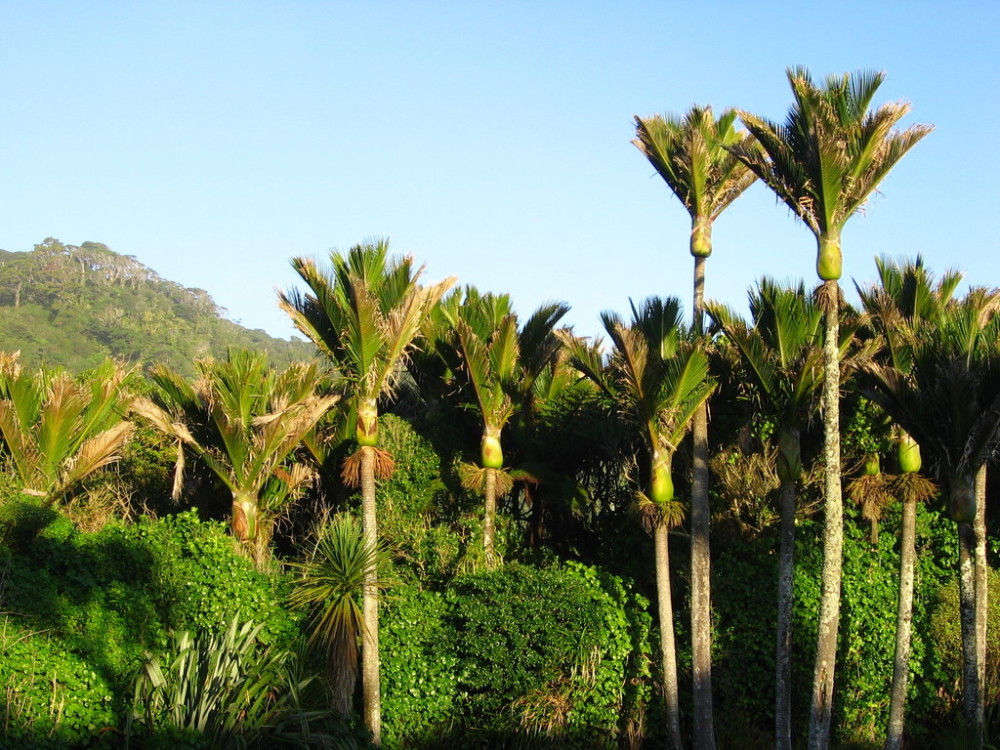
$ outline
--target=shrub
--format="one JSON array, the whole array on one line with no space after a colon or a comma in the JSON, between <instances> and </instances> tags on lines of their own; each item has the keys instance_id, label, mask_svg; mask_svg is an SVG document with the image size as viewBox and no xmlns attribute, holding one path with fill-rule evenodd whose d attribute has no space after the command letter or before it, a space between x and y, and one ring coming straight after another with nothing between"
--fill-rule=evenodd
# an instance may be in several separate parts
<instances>
[{"instance_id":1,"label":"shrub","mask_svg":"<svg viewBox=\"0 0 1000 750\"><path fill-rule=\"evenodd\" d=\"M552 747L615 747L622 732L635 732L649 695L649 633L651 624L645 600L630 592L620 580L589 567L573 564L541 569L513 565L494 572L459 575L442 595L402 586L390 594L382 621L382 648L387 745L391 747L482 747L489 743L527 742Z\"/></svg>"},{"instance_id":2,"label":"shrub","mask_svg":"<svg viewBox=\"0 0 1000 750\"><path fill-rule=\"evenodd\" d=\"M286 648L298 633L297 615L285 608L286 579L261 573L236 551L223 523L200 522L192 511L162 520L145 520L129 527L109 526L94 534L81 533L60 516L16 549L0 547L0 610L17 614L6 621L6 639L0 661L0 685L24 684L23 694L7 700L4 719L12 736L38 738L61 737L70 746L94 727L115 726L114 716L128 705L131 678L147 650L156 651L167 646L169 629L219 633L233 616L251 617L261 625L260 642ZM65 704L62 713L51 707Z\"/></svg>"},{"instance_id":3,"label":"shrub","mask_svg":"<svg viewBox=\"0 0 1000 750\"><path fill-rule=\"evenodd\" d=\"M42 750L83 746L107 746L117 721L113 698L113 686L83 658L67 650L64 644L42 632L32 631L12 617L4 616L0 621L0 704L0 734L5 740L4 747ZM98 742L102 736L106 743Z\"/></svg>"}]
</instances>

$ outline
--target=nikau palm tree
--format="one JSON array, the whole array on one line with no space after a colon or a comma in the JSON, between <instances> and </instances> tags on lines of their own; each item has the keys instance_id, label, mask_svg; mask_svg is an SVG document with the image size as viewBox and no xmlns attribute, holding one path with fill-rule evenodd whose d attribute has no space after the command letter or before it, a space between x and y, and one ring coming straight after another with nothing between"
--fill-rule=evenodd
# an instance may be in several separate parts
<instances>
[{"instance_id":1,"label":"nikau palm tree","mask_svg":"<svg viewBox=\"0 0 1000 750\"><path fill-rule=\"evenodd\" d=\"M361 486L365 545L373 547L377 544L376 475L385 476L393 469L390 455L378 449L378 398L390 392L423 321L454 281L450 278L425 288L417 283L423 269L414 270L411 257L390 261L387 240L353 246L346 255L331 251L332 272L322 271L314 260L301 257L292 259L292 266L309 288L308 294L295 289L279 294L279 305L290 316L295 326L315 343L343 377L351 397L356 424L355 436L360 449L344 463L345 479ZM362 675L365 721L376 745L381 741L381 698L379 681L377 569L368 574L363 599L364 619L362 657Z\"/></svg>"},{"instance_id":2,"label":"nikau palm tree","mask_svg":"<svg viewBox=\"0 0 1000 750\"><path fill-rule=\"evenodd\" d=\"M688 212L691 218L690 251L694 259L692 330L699 337L703 332L703 307L706 260L712 252L712 228L714 220L756 179L755 175L726 148L738 145L751 151L754 147L751 135L735 130L736 112L728 109L716 120L710 107L696 107L689 110L683 118L668 116L635 117L637 137L633 142L648 159ZM715 747L711 674L710 531L707 405L703 405L695 416L692 432L693 446L693 482L691 506L691 538L692 582L691 607L694 693L694 747L709 750Z\"/></svg>"},{"instance_id":3,"label":"nikau palm tree","mask_svg":"<svg viewBox=\"0 0 1000 750\"><path fill-rule=\"evenodd\" d=\"M126 408L125 383L131 372L109 360L98 367L84 380L76 380L62 370L45 370L30 372L20 367L17 354L0 354L0 456L6 455L21 484L21 494L51 505L71 492L93 473L117 460L121 449L132 434L133 425L123 419Z\"/></svg>"},{"instance_id":4,"label":"nikau palm tree","mask_svg":"<svg viewBox=\"0 0 1000 750\"><path fill-rule=\"evenodd\" d=\"M646 446L650 477L646 491L637 492L640 508L654 536L657 594L669 746L675 750L682 748L669 564L668 531L683 519L683 507L675 498L672 470L673 457L681 441L689 430L695 414L708 398L715 386L708 373L708 359L699 340L690 341L681 324L679 301L672 298L649 298L638 310L633 304L631 325L626 326L615 313L602 313L602 323L615 349L606 367L598 343L589 346L567 334L562 336L570 354L570 363L620 403L622 409L639 431Z\"/></svg>"},{"instance_id":5,"label":"nikau palm tree","mask_svg":"<svg viewBox=\"0 0 1000 750\"><path fill-rule=\"evenodd\" d=\"M751 327L726 306L710 303L706 306L709 314L738 352L748 379L754 386L754 392L764 412L776 420L777 472L781 485L777 645L776 650L775 737L777 750L791 750L791 650L796 496L803 469L801 455L800 436L816 408L816 398L823 381L822 354L822 311L806 296L804 286L784 289L765 277L750 294Z\"/></svg>"},{"instance_id":6,"label":"nikau palm tree","mask_svg":"<svg viewBox=\"0 0 1000 750\"><path fill-rule=\"evenodd\" d=\"M873 362L864 369L870 395L916 442L947 491L950 515L958 523L960 605L963 651L963 709L965 724L973 734L973 747L982 747L984 721L982 671L979 665L979 634L977 626L977 597L974 561L978 545L975 523L977 512L975 482L989 456L1000 446L1000 315L1000 293L979 288L970 290L962 300L948 307L931 334L917 337L905 354L906 370L885 362Z\"/></svg>"},{"instance_id":7,"label":"nikau palm tree","mask_svg":"<svg viewBox=\"0 0 1000 750\"><path fill-rule=\"evenodd\" d=\"M315 364L296 364L279 373L270 368L263 353L232 349L224 361L204 360L197 363L199 377L193 384L163 365L154 367L150 375L160 390L153 398L136 399L134 410L179 443L174 488L175 498L179 496L184 468L184 448L192 452L232 493L231 528L236 539L253 546L251 552L258 565L266 561L271 524L277 512L302 489L314 473L300 462L286 466L289 456L340 397L316 393L320 378Z\"/></svg>"},{"instance_id":8,"label":"nikau palm tree","mask_svg":"<svg viewBox=\"0 0 1000 750\"><path fill-rule=\"evenodd\" d=\"M468 473L468 482L484 493L484 550L488 567L495 567L497 560L495 549L495 522L497 497L512 489L511 478L503 472L504 458L500 434L516 412L525 407L538 376L555 355L560 343L551 331L568 310L564 304L550 303L538 308L520 330L508 295L482 295L470 288L465 291L465 301L451 313L455 336L455 347L461 359L461 372L471 388L476 406L483 423L480 451L481 468Z\"/></svg>"},{"instance_id":9,"label":"nikau palm tree","mask_svg":"<svg viewBox=\"0 0 1000 750\"><path fill-rule=\"evenodd\" d=\"M880 286L856 287L880 345L878 360L899 372L909 373L912 362L912 350L926 330L943 324L961 275L955 272L947 273L935 287L930 273L924 267L919 255L915 262L900 265L881 258L876 259L880 282ZM919 444L905 430L896 429L897 459L900 472L894 483L894 492L902 504L899 598L893 675L885 750L898 750L902 747L911 640L915 557L916 502L929 500L937 488L919 474L922 464Z\"/></svg>"},{"instance_id":10,"label":"nikau palm tree","mask_svg":"<svg viewBox=\"0 0 1000 750\"><path fill-rule=\"evenodd\" d=\"M795 99L783 125L742 110L740 119L761 145L759 150L737 145L731 149L815 235L817 243L817 273L822 282L819 299L825 315L823 412L824 426L824 555L820 612L809 727L809 750L824 750L828 746L839 625L843 534L843 518L839 429L839 358L837 349L841 292L838 281L842 274L841 234L846 222L859 211L887 173L932 127L917 124L901 132L893 128L910 109L906 103L886 104L871 112L868 108L885 75L879 71L828 77L822 86L817 86L805 68L788 69L787 75Z\"/></svg>"}]
</instances>

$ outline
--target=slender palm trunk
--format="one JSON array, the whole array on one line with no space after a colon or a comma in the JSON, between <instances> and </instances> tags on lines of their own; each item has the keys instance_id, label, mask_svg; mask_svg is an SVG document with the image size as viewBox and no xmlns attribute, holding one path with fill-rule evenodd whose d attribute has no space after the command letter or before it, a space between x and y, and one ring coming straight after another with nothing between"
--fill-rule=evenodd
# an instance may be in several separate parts
<instances>
[{"instance_id":1,"label":"slender palm trunk","mask_svg":"<svg viewBox=\"0 0 1000 750\"><path fill-rule=\"evenodd\" d=\"M680 728L680 713L673 617L669 565L668 530L665 525L659 524L654 531L656 580L661 643L661 650L667 722L668 747L672 750L683 750Z\"/></svg>"},{"instance_id":2,"label":"slender palm trunk","mask_svg":"<svg viewBox=\"0 0 1000 750\"><path fill-rule=\"evenodd\" d=\"M976 710L982 715L986 689L988 590L986 548L987 537L986 518L986 493L987 467L985 463L977 472L975 482L976 514L973 526L976 538L974 566L976 601L976 633L979 697L979 705Z\"/></svg>"},{"instance_id":3,"label":"slender palm trunk","mask_svg":"<svg viewBox=\"0 0 1000 750\"><path fill-rule=\"evenodd\" d=\"M814 668L812 700L809 727L808 750L826 750L829 741L840 611L843 534L843 513L841 479L839 414L839 286L835 280L828 280L821 291L824 299L825 318L823 408L824 432L824 551L816 659Z\"/></svg>"},{"instance_id":4,"label":"slender palm trunk","mask_svg":"<svg viewBox=\"0 0 1000 750\"><path fill-rule=\"evenodd\" d=\"M378 614L377 569L374 564L366 574L363 595L363 611L364 627L362 637L362 682L365 724L372 736L373 743L377 746L381 744L381 707L378 641ZM365 546L375 550L377 544L377 527L374 468L375 460L375 448L362 446L361 479L363 522L363 537Z\"/></svg>"},{"instance_id":5,"label":"slender palm trunk","mask_svg":"<svg viewBox=\"0 0 1000 750\"><path fill-rule=\"evenodd\" d=\"M959 581L960 615L963 650L963 670L962 674L963 694L963 710L966 727L973 732L971 748L977 749L982 747L983 723L983 705L979 681L978 650L976 627L976 602L974 560L976 544L975 531L971 523L958 523L959 543Z\"/></svg>"},{"instance_id":6,"label":"slender palm trunk","mask_svg":"<svg viewBox=\"0 0 1000 750\"><path fill-rule=\"evenodd\" d=\"M916 501L911 500L903 502L902 517L900 563L900 577L893 676L890 701L889 719L885 746L885 750L901 750L903 738L907 687L911 645L913 593L914 589Z\"/></svg>"},{"instance_id":7,"label":"slender palm trunk","mask_svg":"<svg viewBox=\"0 0 1000 750\"><path fill-rule=\"evenodd\" d=\"M691 607L693 694L694 700L693 723L693 745L698 750L715 750L711 664L711 600L710 517L708 453L708 425L707 404L702 404L694 415L692 426L693 452L693 472L691 514ZM693 332L699 336L703 333L703 301L706 258L695 256L694 268Z\"/></svg>"},{"instance_id":8,"label":"slender palm trunk","mask_svg":"<svg viewBox=\"0 0 1000 750\"><path fill-rule=\"evenodd\" d=\"M796 483L792 481L784 481L781 487L781 514L779 559L776 661L775 726L775 750L792 750L791 709L791 656L795 523Z\"/></svg>"},{"instance_id":9,"label":"slender palm trunk","mask_svg":"<svg viewBox=\"0 0 1000 750\"><path fill-rule=\"evenodd\" d=\"M495 529L496 507L496 469L486 468L484 499L485 512L484 517L484 549L487 569L492 570L497 567L497 560L495 552Z\"/></svg>"}]
</instances>

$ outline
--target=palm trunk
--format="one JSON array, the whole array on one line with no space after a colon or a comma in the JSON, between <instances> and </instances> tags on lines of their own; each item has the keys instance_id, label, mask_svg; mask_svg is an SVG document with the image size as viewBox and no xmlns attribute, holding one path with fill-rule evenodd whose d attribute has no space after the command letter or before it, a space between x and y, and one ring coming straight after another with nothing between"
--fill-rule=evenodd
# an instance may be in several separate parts
<instances>
[{"instance_id":1,"label":"palm trunk","mask_svg":"<svg viewBox=\"0 0 1000 750\"><path fill-rule=\"evenodd\" d=\"M496 488L496 469L487 468L485 477L484 498L485 511L484 516L484 550L487 569L493 570L498 566L495 551Z\"/></svg>"},{"instance_id":2,"label":"palm trunk","mask_svg":"<svg viewBox=\"0 0 1000 750\"><path fill-rule=\"evenodd\" d=\"M977 750L982 747L983 729L983 704L979 681L978 648L976 626L976 600L974 562L976 543L974 526L969 523L958 523L959 541L959 582L960 612L963 652L963 670L962 674L963 696L963 713L966 726L972 733L970 749Z\"/></svg>"},{"instance_id":3,"label":"palm trunk","mask_svg":"<svg viewBox=\"0 0 1000 750\"><path fill-rule=\"evenodd\" d=\"M887 735L884 750L901 750L904 730L905 709L911 644L913 591L914 587L916 501L910 500L903 503L902 516L900 563L900 575L894 664Z\"/></svg>"},{"instance_id":4,"label":"palm trunk","mask_svg":"<svg viewBox=\"0 0 1000 750\"><path fill-rule=\"evenodd\" d=\"M792 750L791 709L791 654L795 527L795 512L796 482L784 481L781 487L781 518L779 560L777 638L776 655L775 734L775 750Z\"/></svg>"},{"instance_id":5,"label":"palm trunk","mask_svg":"<svg viewBox=\"0 0 1000 750\"><path fill-rule=\"evenodd\" d=\"M654 531L657 600L660 626L661 649L665 702L666 706L668 747L672 750L683 750L680 729L680 715L679 698L669 565L668 530L664 524L658 524Z\"/></svg>"},{"instance_id":6,"label":"palm trunk","mask_svg":"<svg viewBox=\"0 0 1000 750\"><path fill-rule=\"evenodd\" d=\"M693 689L694 706L693 717L693 745L698 750L715 750L711 664L711 588L709 474L708 463L708 428L707 405L703 403L694 415L692 427L693 451L693 476L691 502L691 613ZM695 256L694 268L693 332L699 336L703 333L703 301L706 258Z\"/></svg>"},{"instance_id":7,"label":"palm trunk","mask_svg":"<svg viewBox=\"0 0 1000 750\"><path fill-rule=\"evenodd\" d=\"M809 727L808 750L824 750L828 747L832 708L840 612L843 533L843 514L841 480L839 418L839 286L835 280L824 281L821 293L824 299L825 317L823 406L824 434L824 551L820 608Z\"/></svg>"},{"instance_id":8,"label":"palm trunk","mask_svg":"<svg viewBox=\"0 0 1000 750\"><path fill-rule=\"evenodd\" d=\"M375 565L366 573L363 595L363 611L364 627L362 637L362 682L365 724L371 734L373 743L377 746L381 744L381 708L378 642L378 614L377 569ZM361 448L361 478L363 525L363 538L366 548L375 549L377 545L377 525L374 470L375 458L375 448L366 446Z\"/></svg>"},{"instance_id":9,"label":"palm trunk","mask_svg":"<svg viewBox=\"0 0 1000 750\"><path fill-rule=\"evenodd\" d=\"M977 472L975 482L976 514L973 526L976 538L974 566L976 601L976 633L979 697L978 713L983 716L986 688L988 591L986 546L987 540L986 517L986 495L987 467L985 463Z\"/></svg>"}]
</instances>

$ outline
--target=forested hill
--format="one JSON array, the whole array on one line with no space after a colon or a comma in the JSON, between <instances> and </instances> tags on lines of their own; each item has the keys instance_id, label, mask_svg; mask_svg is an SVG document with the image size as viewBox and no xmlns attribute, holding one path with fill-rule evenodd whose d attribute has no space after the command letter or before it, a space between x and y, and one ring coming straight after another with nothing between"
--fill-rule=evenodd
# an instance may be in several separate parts
<instances>
[{"instance_id":1,"label":"forested hill","mask_svg":"<svg viewBox=\"0 0 1000 750\"><path fill-rule=\"evenodd\" d=\"M20 350L22 365L62 365L76 372L93 366L108 356L144 366L159 361L187 374L193 373L196 358L224 355L228 346L266 350L277 365L313 357L314 347L305 341L274 339L261 330L249 330L227 319L206 291L166 280L131 256L117 254L101 243L86 242L77 247L48 238L29 252L0 252L0 351Z\"/></svg>"}]
</instances>

